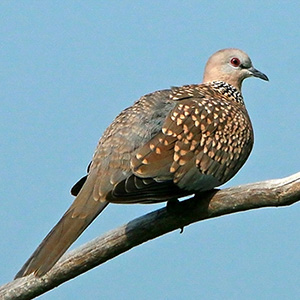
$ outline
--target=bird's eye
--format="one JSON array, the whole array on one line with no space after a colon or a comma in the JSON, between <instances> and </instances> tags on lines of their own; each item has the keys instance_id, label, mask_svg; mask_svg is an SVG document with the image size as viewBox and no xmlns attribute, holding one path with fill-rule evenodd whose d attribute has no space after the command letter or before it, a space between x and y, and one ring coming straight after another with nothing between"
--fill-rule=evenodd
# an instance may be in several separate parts
<instances>
[{"instance_id":1,"label":"bird's eye","mask_svg":"<svg viewBox=\"0 0 300 300\"><path fill-rule=\"evenodd\" d=\"M239 59L235 57L233 58L232 58L230 62L232 66L236 67L240 66L241 63Z\"/></svg>"}]
</instances>

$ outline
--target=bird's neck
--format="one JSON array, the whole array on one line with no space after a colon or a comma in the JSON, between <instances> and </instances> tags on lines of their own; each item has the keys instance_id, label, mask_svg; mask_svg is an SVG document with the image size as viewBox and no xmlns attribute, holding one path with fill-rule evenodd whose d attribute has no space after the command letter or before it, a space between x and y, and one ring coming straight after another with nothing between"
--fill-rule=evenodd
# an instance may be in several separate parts
<instances>
[{"instance_id":1,"label":"bird's neck","mask_svg":"<svg viewBox=\"0 0 300 300\"><path fill-rule=\"evenodd\" d=\"M217 91L231 100L244 105L244 103L243 98L241 93L237 88L230 84L226 82L222 81L212 81L205 83L209 85L215 90L217 90Z\"/></svg>"}]
</instances>

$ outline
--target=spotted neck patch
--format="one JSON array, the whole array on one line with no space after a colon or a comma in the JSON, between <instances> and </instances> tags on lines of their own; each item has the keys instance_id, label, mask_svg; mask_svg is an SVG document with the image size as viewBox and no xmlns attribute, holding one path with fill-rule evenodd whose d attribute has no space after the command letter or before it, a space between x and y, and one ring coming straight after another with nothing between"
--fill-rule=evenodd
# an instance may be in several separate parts
<instances>
[{"instance_id":1,"label":"spotted neck patch","mask_svg":"<svg viewBox=\"0 0 300 300\"><path fill-rule=\"evenodd\" d=\"M233 86L225 82L221 81L213 81L208 83L209 85L226 97L231 100L241 104L244 105L243 97L242 96L240 92Z\"/></svg>"}]
</instances>

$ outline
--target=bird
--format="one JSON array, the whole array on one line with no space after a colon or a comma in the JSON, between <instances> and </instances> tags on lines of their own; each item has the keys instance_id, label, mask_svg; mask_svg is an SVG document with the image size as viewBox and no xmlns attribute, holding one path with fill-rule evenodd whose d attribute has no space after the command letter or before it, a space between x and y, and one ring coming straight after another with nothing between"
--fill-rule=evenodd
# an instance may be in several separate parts
<instances>
[{"instance_id":1,"label":"bird","mask_svg":"<svg viewBox=\"0 0 300 300\"><path fill-rule=\"evenodd\" d=\"M104 132L99 141L85 176L74 185L70 193L76 197L70 207L41 243L14 278L24 277L32 273L38 277L45 275L72 244L102 211L110 203L152 203L167 202L185 196L214 189L231 179L245 163L253 147L254 137L252 125L245 105L241 90L243 80L249 77L255 77L268 81L268 77L263 73L255 69L249 56L238 48L228 48L217 51L209 58L204 69L203 82L198 84L185 85L157 91L143 96L132 105L121 112Z\"/></svg>"}]
</instances>

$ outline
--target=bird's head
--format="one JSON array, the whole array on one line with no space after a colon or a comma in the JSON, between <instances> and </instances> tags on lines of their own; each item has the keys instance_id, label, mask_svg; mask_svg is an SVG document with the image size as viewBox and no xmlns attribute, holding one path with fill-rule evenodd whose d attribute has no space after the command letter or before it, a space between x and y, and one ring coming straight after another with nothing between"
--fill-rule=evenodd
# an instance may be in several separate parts
<instances>
[{"instance_id":1,"label":"bird's head","mask_svg":"<svg viewBox=\"0 0 300 300\"><path fill-rule=\"evenodd\" d=\"M263 73L254 68L252 64L251 60L247 54L241 50L233 48L226 49L220 50L212 55L208 60L205 68L203 82L218 81L223 81L228 83L235 87L241 92L241 86L244 79L250 77L257 77L262 79L268 81L268 77Z\"/></svg>"}]
</instances>

